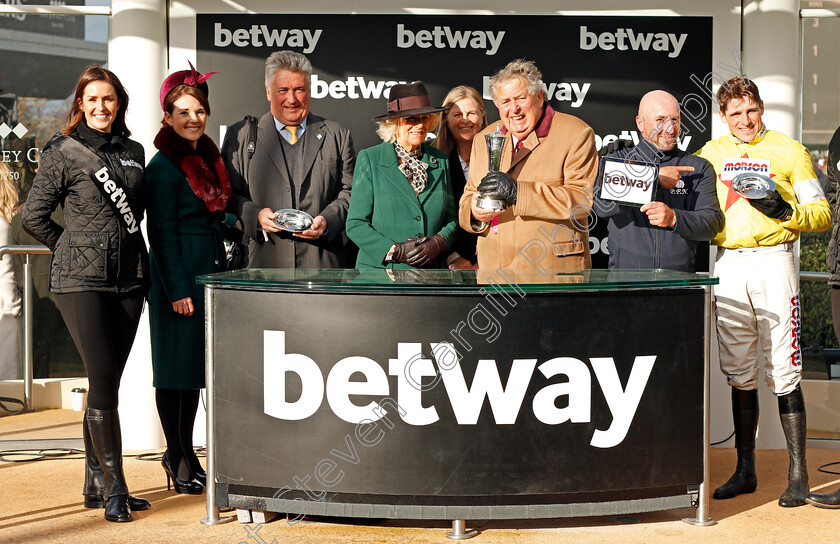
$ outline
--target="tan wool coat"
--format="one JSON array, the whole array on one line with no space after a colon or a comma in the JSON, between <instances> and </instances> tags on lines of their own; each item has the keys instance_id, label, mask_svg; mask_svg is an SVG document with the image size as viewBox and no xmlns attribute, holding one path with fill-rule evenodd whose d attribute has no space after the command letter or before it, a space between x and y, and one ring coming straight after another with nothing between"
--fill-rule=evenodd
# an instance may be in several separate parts
<instances>
[{"instance_id":1,"label":"tan wool coat","mask_svg":"<svg viewBox=\"0 0 840 544\"><path fill-rule=\"evenodd\" d=\"M487 145L484 136L497 128L493 123L475 137L471 155L469 180L459 204L459 223L466 231L478 233L477 251L479 268L533 268L541 272L552 269L579 270L591 267L588 233L594 183L598 172L598 159L594 144L594 132L586 123L573 116L555 112L548 105L538 126L544 126L548 121L545 117L553 114L547 134L543 137L538 136L539 128L528 135L514 160L512 138L507 134L504 144L500 168L518 182L517 203L502 213L495 228L488 223L478 223L471 215L471 202L477 186L488 171Z\"/></svg>"}]
</instances>

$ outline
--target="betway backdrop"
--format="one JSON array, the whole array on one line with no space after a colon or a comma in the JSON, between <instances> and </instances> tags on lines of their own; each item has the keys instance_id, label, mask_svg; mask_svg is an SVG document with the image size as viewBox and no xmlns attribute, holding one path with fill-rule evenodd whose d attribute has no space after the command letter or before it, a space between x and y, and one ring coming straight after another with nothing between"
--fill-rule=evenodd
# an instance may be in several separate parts
<instances>
[{"instance_id":1,"label":"betway backdrop","mask_svg":"<svg viewBox=\"0 0 840 544\"><path fill-rule=\"evenodd\" d=\"M215 14L198 14L197 20L197 66L199 70L220 72L210 81L212 114L207 133L217 136L222 128L250 115L260 116L268 111L264 82L264 59L272 52L286 48L306 54L314 68L311 84L312 111L349 127L357 151L379 143L372 117L385 113L388 89L396 83L423 80L434 103L440 103L449 89L460 84L473 86L483 94L491 124L500 118L489 97L488 80L493 73L515 58L533 59L543 73L545 95L555 110L578 116L595 129L597 148L617 138L639 140L635 119L639 97L651 89L665 89L681 100L683 133L679 147L691 151L699 149L711 135L712 17L479 16ZM605 224L594 225L590 239L594 267L606 267ZM698 269L707 269L707 251L698 249Z\"/></svg>"}]
</instances>

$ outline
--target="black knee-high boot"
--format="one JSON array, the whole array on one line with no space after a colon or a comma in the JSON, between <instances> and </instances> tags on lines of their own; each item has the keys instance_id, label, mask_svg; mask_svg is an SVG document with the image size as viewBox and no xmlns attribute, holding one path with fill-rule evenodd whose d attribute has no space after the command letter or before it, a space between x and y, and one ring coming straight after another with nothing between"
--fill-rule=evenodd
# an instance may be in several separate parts
<instances>
[{"instance_id":1,"label":"black knee-high boot","mask_svg":"<svg viewBox=\"0 0 840 544\"><path fill-rule=\"evenodd\" d=\"M735 431L735 444L737 455L737 463L735 473L727 482L715 490L713 497L717 499L730 499L741 494L754 492L757 486L757 481L755 469L755 436L759 418L758 395L757 389L748 391L732 388L732 408Z\"/></svg>"},{"instance_id":2,"label":"black knee-high boot","mask_svg":"<svg viewBox=\"0 0 840 544\"><path fill-rule=\"evenodd\" d=\"M779 413L789 452L789 463L788 486L778 501L780 506L791 507L803 505L809 490L807 467L805 459L807 430L804 398L799 384L794 391L786 395L778 397Z\"/></svg>"},{"instance_id":3,"label":"black knee-high boot","mask_svg":"<svg viewBox=\"0 0 840 544\"><path fill-rule=\"evenodd\" d=\"M104 475L101 468L93 445L91 441L89 428L87 421L88 412L86 409L82 424L83 426L83 437L85 449L85 477L83 490L84 500L84 506L87 508L103 508L105 505L104 495L105 491L105 486Z\"/></svg>"},{"instance_id":4,"label":"black knee-high boot","mask_svg":"<svg viewBox=\"0 0 840 544\"><path fill-rule=\"evenodd\" d=\"M83 436L85 448L85 479L83 491L84 497L84 506L87 508L104 508L106 503L105 496L105 485L104 474L100 466L95 450L91 441L87 420L87 409L83 421ZM150 508L150 502L143 498L129 495L128 500L129 507L131 511L142 511Z\"/></svg>"},{"instance_id":5,"label":"black knee-high boot","mask_svg":"<svg viewBox=\"0 0 840 544\"><path fill-rule=\"evenodd\" d=\"M128 522L132 519L128 503L128 491L123 471L119 415L117 410L100 410L89 407L86 417L89 428L91 441L93 445L104 476L105 489L104 493L105 501L105 520L115 522Z\"/></svg>"}]
</instances>

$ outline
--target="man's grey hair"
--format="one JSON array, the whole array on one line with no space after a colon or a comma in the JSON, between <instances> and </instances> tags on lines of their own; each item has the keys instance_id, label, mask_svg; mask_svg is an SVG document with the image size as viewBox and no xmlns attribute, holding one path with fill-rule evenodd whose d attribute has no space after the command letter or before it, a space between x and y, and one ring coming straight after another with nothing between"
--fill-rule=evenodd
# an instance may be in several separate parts
<instances>
[{"instance_id":1,"label":"man's grey hair","mask_svg":"<svg viewBox=\"0 0 840 544\"><path fill-rule=\"evenodd\" d=\"M542 93L543 89L543 84L541 72L533 61L522 59L516 59L509 63L490 77L489 82L489 87L491 98L496 103L498 88L504 83L512 79L521 79L524 83L527 91L531 96L536 96Z\"/></svg>"},{"instance_id":2,"label":"man's grey hair","mask_svg":"<svg viewBox=\"0 0 840 544\"><path fill-rule=\"evenodd\" d=\"M307 85L309 85L312 73L312 66L309 60L303 54L288 50L273 52L266 60L265 67L265 83L266 87L270 86L277 71L282 70L286 70L292 72L301 72L305 74Z\"/></svg>"}]
</instances>

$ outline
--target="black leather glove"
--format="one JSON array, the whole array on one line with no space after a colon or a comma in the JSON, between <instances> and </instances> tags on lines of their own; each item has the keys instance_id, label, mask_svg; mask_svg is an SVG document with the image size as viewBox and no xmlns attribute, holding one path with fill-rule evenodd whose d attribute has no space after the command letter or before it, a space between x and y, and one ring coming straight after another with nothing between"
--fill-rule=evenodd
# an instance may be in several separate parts
<instances>
[{"instance_id":1,"label":"black leather glove","mask_svg":"<svg viewBox=\"0 0 840 544\"><path fill-rule=\"evenodd\" d=\"M606 145L602 146L598 153L599 158L606 156L622 149L633 147L635 145L632 140L618 139L613 141Z\"/></svg>"},{"instance_id":2,"label":"black leather glove","mask_svg":"<svg viewBox=\"0 0 840 544\"><path fill-rule=\"evenodd\" d=\"M446 239L440 233L430 237L423 237L417 240L415 248L408 253L404 262L413 267L422 267L432 262L446 249L447 245Z\"/></svg>"},{"instance_id":3,"label":"black leather glove","mask_svg":"<svg viewBox=\"0 0 840 544\"><path fill-rule=\"evenodd\" d=\"M507 174L503 172L496 171L492 171L485 175L477 187L478 192L482 195L496 197L505 201L512 205L516 203L517 197L517 182Z\"/></svg>"},{"instance_id":4,"label":"black leather glove","mask_svg":"<svg viewBox=\"0 0 840 544\"><path fill-rule=\"evenodd\" d=\"M749 203L756 209L768 217L784 221L790 220L793 211L791 206L786 202L778 192L774 190L768 193L768 196L762 199L748 199Z\"/></svg>"},{"instance_id":5,"label":"black leather glove","mask_svg":"<svg viewBox=\"0 0 840 544\"><path fill-rule=\"evenodd\" d=\"M415 238L410 238L403 242L394 243L394 251L390 260L391 262L407 264L407 255L414 250L419 239Z\"/></svg>"}]
</instances>

